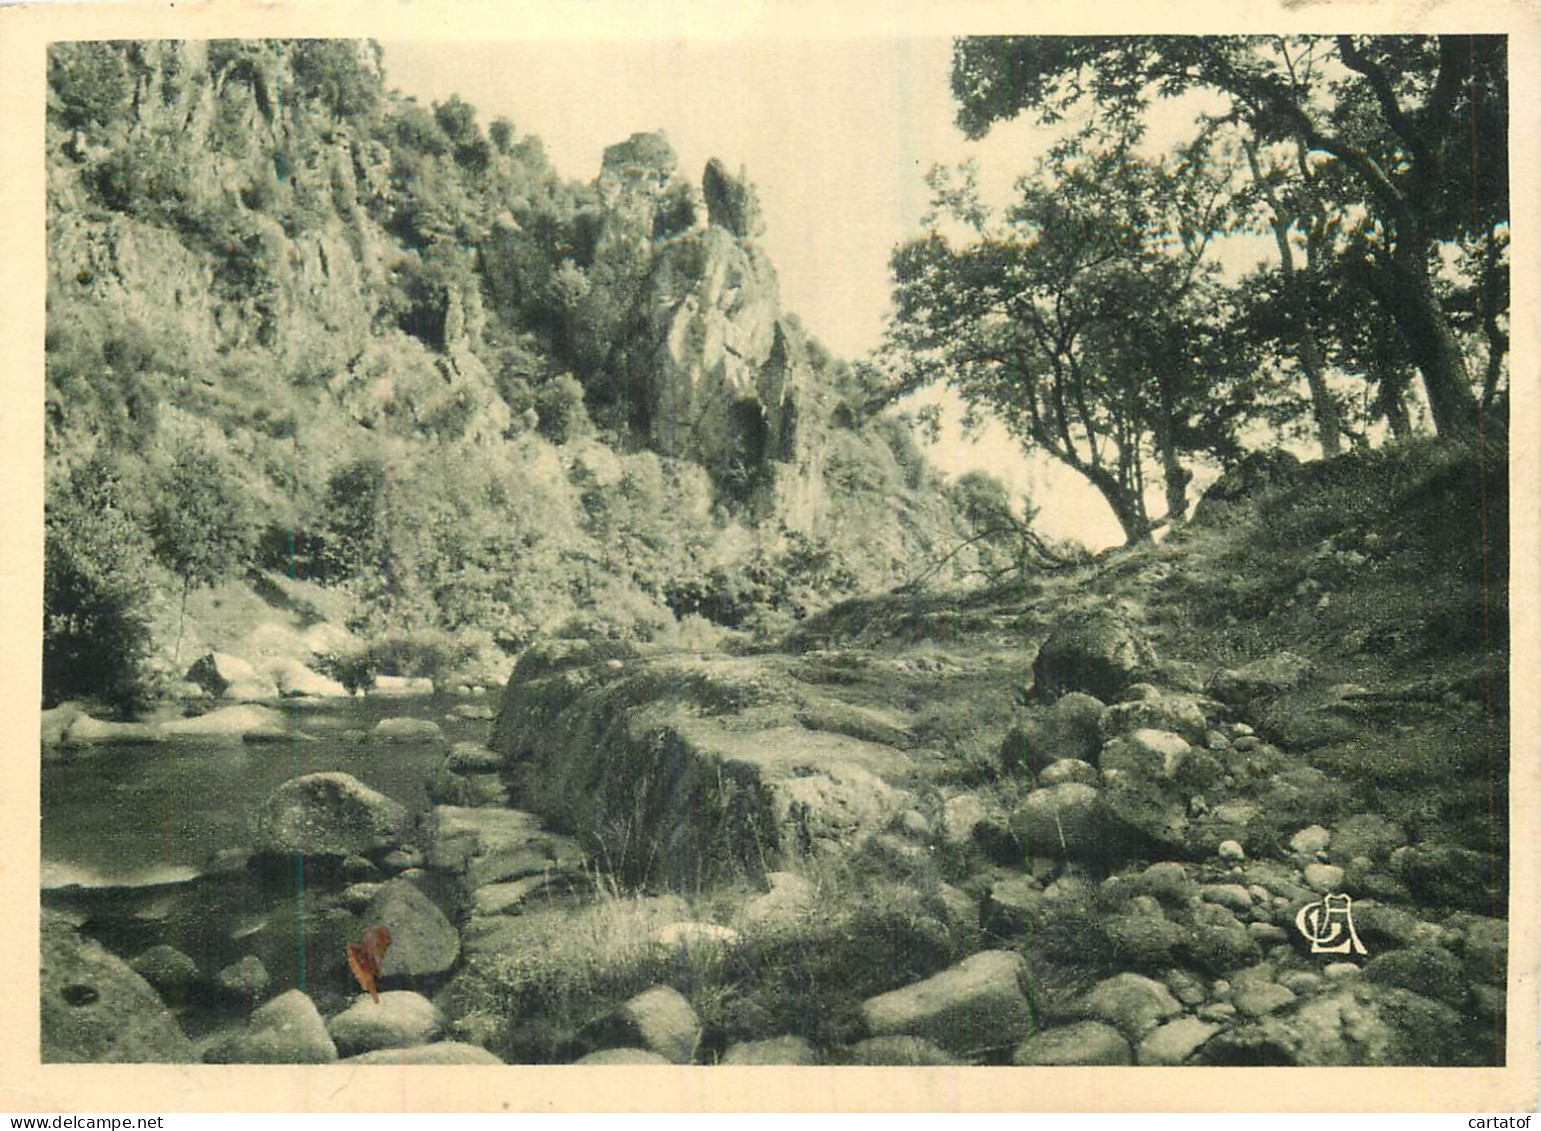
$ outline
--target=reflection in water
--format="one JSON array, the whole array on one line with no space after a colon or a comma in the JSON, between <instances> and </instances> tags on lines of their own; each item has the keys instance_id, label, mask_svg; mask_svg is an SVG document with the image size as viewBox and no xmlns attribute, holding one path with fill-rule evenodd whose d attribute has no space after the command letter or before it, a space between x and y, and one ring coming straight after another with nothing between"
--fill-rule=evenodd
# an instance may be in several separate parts
<instances>
[{"instance_id":1,"label":"reflection in water","mask_svg":"<svg viewBox=\"0 0 1541 1131\"><path fill-rule=\"evenodd\" d=\"M296 740L273 744L176 740L150 745L99 744L44 762L41 775L42 887L152 885L174 882L213 870L224 871L252 842L254 817L269 794L286 779L303 774L339 769L406 805L414 815L427 809L425 785L447 743L460 740L485 741L488 724L448 718L449 701L419 697L407 699L363 699L309 706L285 705ZM364 736L380 719L395 716L431 718L444 729L444 743L377 743Z\"/></svg>"}]
</instances>

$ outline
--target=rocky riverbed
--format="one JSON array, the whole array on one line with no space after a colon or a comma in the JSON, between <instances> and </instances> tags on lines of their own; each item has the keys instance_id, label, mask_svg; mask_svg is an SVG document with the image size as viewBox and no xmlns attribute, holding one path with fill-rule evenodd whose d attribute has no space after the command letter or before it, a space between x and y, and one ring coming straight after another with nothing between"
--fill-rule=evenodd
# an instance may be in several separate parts
<instances>
[{"instance_id":1,"label":"rocky riverbed","mask_svg":"<svg viewBox=\"0 0 1541 1131\"><path fill-rule=\"evenodd\" d=\"M1317 678L1310 661L1282 652L1208 674L1162 665L1138 625L1117 608L1093 606L1058 619L1037 649L1032 684L986 769L939 756L927 737L944 725L937 709L1011 667L976 651L982 637L1007 646L1035 623L1032 614L982 602L964 613L970 647L816 647L739 658L568 642L529 651L509 684L489 744L444 742L429 719L386 726L397 741L438 744L430 812L415 826L400 804L341 772L307 774L279 786L259 813L250 867L273 874L303 866L294 919L310 934L300 966L252 955L213 971L164 942L115 956L54 911L45 918L43 1008L48 1059L458 1063L524 1061L841 1064L1478 1064L1502 1058L1507 942L1501 875L1474 849L1425 839L1361 804L1356 784L1308 765L1242 719ZM390 927L377 1004L351 984L343 945L377 922ZM1315 948L1300 923L1332 895L1348 895L1358 948ZM1366 692L1336 687L1327 709L1354 725Z\"/></svg>"}]
</instances>

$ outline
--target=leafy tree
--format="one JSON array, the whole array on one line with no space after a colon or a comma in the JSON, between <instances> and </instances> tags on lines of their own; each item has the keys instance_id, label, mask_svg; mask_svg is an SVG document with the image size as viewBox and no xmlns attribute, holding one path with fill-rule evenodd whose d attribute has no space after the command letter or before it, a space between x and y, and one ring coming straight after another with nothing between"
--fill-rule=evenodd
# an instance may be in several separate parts
<instances>
[{"instance_id":1,"label":"leafy tree","mask_svg":"<svg viewBox=\"0 0 1541 1131\"><path fill-rule=\"evenodd\" d=\"M289 62L295 85L295 94L310 102L324 107L336 117L349 119L366 127L378 117L382 99L377 71L380 48L376 44L347 40L291 40L281 46ZM365 61L365 51L374 55L375 68L371 68Z\"/></svg>"},{"instance_id":2,"label":"leafy tree","mask_svg":"<svg viewBox=\"0 0 1541 1131\"><path fill-rule=\"evenodd\" d=\"M893 257L896 315L886 348L903 390L948 380L973 409L994 412L1025 445L1046 452L1086 477L1104 496L1131 542L1148 536L1155 525L1145 506L1147 466L1158 466L1167 492L1167 519L1181 519L1187 509L1188 457L1202 451L1225 459L1237 453L1235 430L1249 412L1255 394L1248 351L1229 329L1233 311L1206 253L1220 190L1197 169L1172 169L1117 148L1084 157L1064 150L1019 184L1019 200L997 221L967 185L934 176L938 205L969 239L957 249L938 230L897 250Z\"/></svg>"},{"instance_id":3,"label":"leafy tree","mask_svg":"<svg viewBox=\"0 0 1541 1131\"><path fill-rule=\"evenodd\" d=\"M64 128L71 130L90 130L105 127L119 118L132 93L133 79L124 46L118 42L62 42L51 45L48 55L49 75L49 111Z\"/></svg>"},{"instance_id":4,"label":"leafy tree","mask_svg":"<svg viewBox=\"0 0 1541 1131\"><path fill-rule=\"evenodd\" d=\"M150 698L145 663L151 647L151 624L147 603L152 590L146 568L151 556L150 542L127 506L128 494L115 467L105 458L95 457L50 490L45 510L43 677L45 705L75 696L99 696L125 713L143 707Z\"/></svg>"},{"instance_id":5,"label":"leafy tree","mask_svg":"<svg viewBox=\"0 0 1541 1131\"><path fill-rule=\"evenodd\" d=\"M187 445L178 454L162 478L150 514L150 534L157 557L182 582L177 641L173 656L178 659L187 601L192 589L211 586L250 559L256 542L257 528L247 509L242 489L228 476L220 460L201 448Z\"/></svg>"},{"instance_id":6,"label":"leafy tree","mask_svg":"<svg viewBox=\"0 0 1541 1131\"><path fill-rule=\"evenodd\" d=\"M439 126L452 145L455 161L467 171L476 174L484 172L491 163L492 152L476 121L474 107L460 99L458 95L452 95L447 102L434 105L434 116Z\"/></svg>"},{"instance_id":7,"label":"leafy tree","mask_svg":"<svg viewBox=\"0 0 1541 1131\"><path fill-rule=\"evenodd\" d=\"M1225 99L1224 117L1241 124L1261 143L1292 143L1331 162L1318 183L1339 208L1363 217L1336 253L1339 268L1374 298L1394 324L1422 376L1436 427L1442 433L1468 433L1478 426L1479 408L1459 339L1437 281L1438 245L1478 237L1508 221L1506 44L1502 36L1340 37L1012 37L963 39L956 44L952 80L960 127L972 138L1027 109L1043 124L1089 109L1097 129L1128 129L1140 121L1152 100L1202 91Z\"/></svg>"},{"instance_id":8,"label":"leafy tree","mask_svg":"<svg viewBox=\"0 0 1541 1131\"><path fill-rule=\"evenodd\" d=\"M488 131L489 138L498 153L505 156L510 154L515 133L514 125L508 118L500 116L496 118L489 124Z\"/></svg>"}]
</instances>

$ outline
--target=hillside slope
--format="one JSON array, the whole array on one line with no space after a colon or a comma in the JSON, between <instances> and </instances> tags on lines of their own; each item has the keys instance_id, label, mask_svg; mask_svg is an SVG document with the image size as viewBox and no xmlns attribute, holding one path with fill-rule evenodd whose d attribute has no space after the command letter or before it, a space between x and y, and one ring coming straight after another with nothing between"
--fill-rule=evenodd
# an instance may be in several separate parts
<instances>
[{"instance_id":1,"label":"hillside slope","mask_svg":"<svg viewBox=\"0 0 1541 1131\"><path fill-rule=\"evenodd\" d=\"M691 612L734 630L784 624L834 596L897 584L968 536L960 516L897 419L865 422L850 369L823 351L781 307L774 268L760 247L754 191L712 162L698 180L681 176L663 134L641 134L610 147L594 182L566 183L547 165L539 141L500 119L485 128L458 98L429 109L386 91L381 55L367 44L318 40L60 44L50 57L47 438L52 544L90 580L93 544L115 540L144 562L121 587L154 595L155 649L169 666L185 626L180 584L238 583L244 567L322 585L354 600L347 626L364 638L448 631L496 674L527 640L581 614L605 632L649 637ZM194 530L228 522L244 529L240 549L190 581L160 530L189 493L208 501ZM103 534L59 501L122 513L131 529ZM979 561L969 548L943 571L959 580ZM199 468L191 487L174 479L178 464Z\"/></svg>"}]
</instances>

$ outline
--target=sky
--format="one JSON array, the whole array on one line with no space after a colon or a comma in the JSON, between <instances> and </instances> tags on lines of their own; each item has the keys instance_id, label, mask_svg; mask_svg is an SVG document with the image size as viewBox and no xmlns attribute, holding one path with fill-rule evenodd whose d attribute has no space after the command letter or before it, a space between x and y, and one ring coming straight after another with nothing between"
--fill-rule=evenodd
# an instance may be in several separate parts
<instances>
[{"instance_id":1,"label":"sky","mask_svg":"<svg viewBox=\"0 0 1541 1131\"><path fill-rule=\"evenodd\" d=\"M519 133L537 134L560 174L585 181L597 176L604 148L639 131L664 130L680 159L680 174L696 180L710 157L747 174L759 193L767 227L761 242L777 268L784 308L796 313L810 332L840 357L856 361L880 342L890 294L888 263L893 246L918 234L931 197L923 179L932 165L977 160L982 193L987 201L1004 202L1016 178L1028 170L1050 136L1023 119L996 126L984 140L969 143L953 125L949 38L757 39L478 43L382 40L387 84L428 104L456 94L476 107L482 123L506 115ZM1027 458L998 425L971 442L956 427L959 405L940 389L922 398L942 401L950 425L927 453L949 475L981 467L1034 500L1040 529L1054 537L1074 537L1095 550L1122 542L1122 534L1101 496L1069 469L1043 457Z\"/></svg>"}]
</instances>

